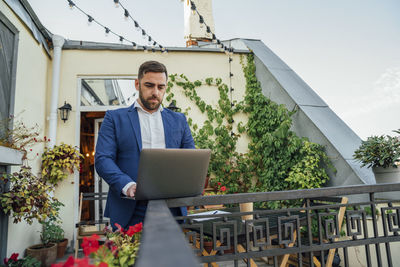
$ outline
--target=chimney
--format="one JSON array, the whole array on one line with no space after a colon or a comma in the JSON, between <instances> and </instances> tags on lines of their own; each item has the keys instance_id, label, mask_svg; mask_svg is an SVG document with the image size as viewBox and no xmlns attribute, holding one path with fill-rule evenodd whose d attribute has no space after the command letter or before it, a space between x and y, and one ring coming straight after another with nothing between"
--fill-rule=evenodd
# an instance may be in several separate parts
<instances>
[{"instance_id":1,"label":"chimney","mask_svg":"<svg viewBox=\"0 0 400 267\"><path fill-rule=\"evenodd\" d=\"M210 43L212 40L212 33L215 32L214 23L212 12L212 0L184 0L184 37L186 40L186 46L188 47L201 45L203 43ZM200 23L199 14L191 9L191 2L193 2L197 10L203 18L205 23ZM206 24L210 27L211 33L207 33L207 29Z\"/></svg>"}]
</instances>

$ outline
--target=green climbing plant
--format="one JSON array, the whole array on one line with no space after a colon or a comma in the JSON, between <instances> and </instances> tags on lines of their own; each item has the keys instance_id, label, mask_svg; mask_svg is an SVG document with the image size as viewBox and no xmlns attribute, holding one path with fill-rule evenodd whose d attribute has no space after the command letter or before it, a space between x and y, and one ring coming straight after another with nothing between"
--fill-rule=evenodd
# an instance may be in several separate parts
<instances>
[{"instance_id":1,"label":"green climbing plant","mask_svg":"<svg viewBox=\"0 0 400 267\"><path fill-rule=\"evenodd\" d=\"M199 127L189 115L190 107L184 110L197 148L208 148L212 150L211 158L208 172L211 177L211 184L217 187L225 186L228 193L276 191L294 189L317 188L322 186L329 178L326 171L327 166L333 169L332 165L321 145L311 142L306 138L299 137L290 129L292 124L292 116L296 111L289 111L284 105L280 105L265 97L262 93L260 84L255 75L254 55L249 54L245 63L244 57L240 58L246 80L246 92L243 101L231 103L228 94L230 88L219 78L207 78L203 81L198 80L191 82L185 75L172 74L168 83L166 101L176 101L175 96L171 89L175 87L181 88L185 96L199 108L200 112L206 115L205 121ZM198 94L196 89L201 86L211 86L217 88L219 93L218 104L213 106L205 102ZM238 153L237 148L237 143L240 135L247 135L250 139L247 153ZM247 123L235 123L234 116L243 112L248 118ZM273 208L286 203L271 202L267 205Z\"/></svg>"}]
</instances>

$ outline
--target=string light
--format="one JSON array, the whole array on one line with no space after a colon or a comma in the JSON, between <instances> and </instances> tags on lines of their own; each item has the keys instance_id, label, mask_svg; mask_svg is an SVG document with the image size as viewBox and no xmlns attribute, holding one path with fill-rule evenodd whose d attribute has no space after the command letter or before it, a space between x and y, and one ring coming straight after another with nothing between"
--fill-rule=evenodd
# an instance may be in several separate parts
<instances>
[{"instance_id":1,"label":"string light","mask_svg":"<svg viewBox=\"0 0 400 267\"><path fill-rule=\"evenodd\" d=\"M72 10L75 5L73 1L69 0L68 0L70 9Z\"/></svg>"},{"instance_id":2,"label":"string light","mask_svg":"<svg viewBox=\"0 0 400 267\"><path fill-rule=\"evenodd\" d=\"M195 15L197 10L196 11L196 7L193 1L190 1L191 5L191 9L194 16Z\"/></svg>"},{"instance_id":3,"label":"string light","mask_svg":"<svg viewBox=\"0 0 400 267\"><path fill-rule=\"evenodd\" d=\"M105 35L108 36L109 36L110 29L107 27L105 27Z\"/></svg>"},{"instance_id":4,"label":"string light","mask_svg":"<svg viewBox=\"0 0 400 267\"><path fill-rule=\"evenodd\" d=\"M212 35L212 43L216 43L217 44L217 48L220 47L220 51L223 52L225 52L227 54L233 54L234 51L232 47L232 50L227 51L226 48L211 30L211 27L205 23L204 18L199 12L196 7L195 3L192 0L190 1L191 9L194 16L197 13L199 17L200 28L203 28L203 23L206 27L206 32Z\"/></svg>"},{"instance_id":5,"label":"string light","mask_svg":"<svg viewBox=\"0 0 400 267\"><path fill-rule=\"evenodd\" d=\"M115 32L98 21L92 16L87 13L78 6L71 0L67 0L68 4L71 8L74 7L79 11L88 17L88 25L95 23L104 29L104 32L107 37L110 34L112 34L118 38L120 42L126 41L133 45L133 49L138 49L138 45L134 42ZM134 21L135 23L135 27L139 28L139 30L142 30L143 37L146 38L146 32L141 28L140 27L138 23ZM113 0L116 5L120 5L119 0ZM143 46L144 53L148 51L148 48L145 46ZM157 44L155 40L153 39L152 38L154 46L156 44ZM160 50L163 48L160 44ZM128 16L131 18L131 15Z\"/></svg>"},{"instance_id":6,"label":"string light","mask_svg":"<svg viewBox=\"0 0 400 267\"><path fill-rule=\"evenodd\" d=\"M115 6L117 9L119 6L119 0L114 0Z\"/></svg>"},{"instance_id":7,"label":"string light","mask_svg":"<svg viewBox=\"0 0 400 267\"><path fill-rule=\"evenodd\" d=\"M137 31L140 31L140 28L138 22L134 20L134 24Z\"/></svg>"},{"instance_id":8,"label":"string light","mask_svg":"<svg viewBox=\"0 0 400 267\"><path fill-rule=\"evenodd\" d=\"M148 45L154 48L154 47L158 46L161 49L162 46L148 34L144 31L144 29L140 27L139 23L132 17L125 6L118 0L119 5L124 11L124 15L126 19L128 19L130 18L134 24L136 30L139 31L141 30L143 39L146 40L146 35L148 40Z\"/></svg>"},{"instance_id":9,"label":"string light","mask_svg":"<svg viewBox=\"0 0 400 267\"><path fill-rule=\"evenodd\" d=\"M93 20L94 20L93 17L92 18L89 14L88 17L88 25L90 26L91 25Z\"/></svg>"}]
</instances>

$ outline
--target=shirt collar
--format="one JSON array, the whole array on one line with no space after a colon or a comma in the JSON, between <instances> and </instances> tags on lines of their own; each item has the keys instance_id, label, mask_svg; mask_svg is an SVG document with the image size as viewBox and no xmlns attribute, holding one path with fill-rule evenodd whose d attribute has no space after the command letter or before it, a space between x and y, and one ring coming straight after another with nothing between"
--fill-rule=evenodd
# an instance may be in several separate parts
<instances>
[{"instance_id":1,"label":"shirt collar","mask_svg":"<svg viewBox=\"0 0 400 267\"><path fill-rule=\"evenodd\" d=\"M137 100L134 103L134 107L137 109L139 109L144 112L150 114L151 114L151 113L143 109L143 107L139 104ZM161 104L160 105L157 111L155 112L162 112L164 108L163 107Z\"/></svg>"}]
</instances>

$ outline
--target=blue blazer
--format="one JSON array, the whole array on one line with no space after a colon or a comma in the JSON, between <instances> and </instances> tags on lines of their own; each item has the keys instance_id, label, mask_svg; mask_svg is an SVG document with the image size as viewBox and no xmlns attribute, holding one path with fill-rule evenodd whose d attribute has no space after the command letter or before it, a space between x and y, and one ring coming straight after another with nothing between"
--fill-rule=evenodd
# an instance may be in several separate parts
<instances>
[{"instance_id":1,"label":"blue blazer","mask_svg":"<svg viewBox=\"0 0 400 267\"><path fill-rule=\"evenodd\" d=\"M123 227L126 227L135 210L136 202L132 200L123 199L122 189L129 182L136 181L137 177L140 153L142 149L142 143L140 126L137 109L132 105L131 107L107 111L100 129L96 146L95 163L95 168L98 173L108 184L110 188L108 196L104 215L110 218L111 224L118 223ZM165 108L161 113L164 129L165 140L166 148L194 148L195 146L186 118L183 113L177 113ZM182 215L186 215L186 207L181 207Z\"/></svg>"}]
</instances>

